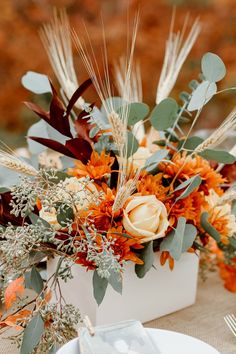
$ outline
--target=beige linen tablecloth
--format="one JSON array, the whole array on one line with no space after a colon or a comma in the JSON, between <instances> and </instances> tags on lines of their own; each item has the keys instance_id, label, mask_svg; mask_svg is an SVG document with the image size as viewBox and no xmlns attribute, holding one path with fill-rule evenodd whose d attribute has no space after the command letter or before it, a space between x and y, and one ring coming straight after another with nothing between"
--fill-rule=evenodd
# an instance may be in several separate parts
<instances>
[{"instance_id":1,"label":"beige linen tablecloth","mask_svg":"<svg viewBox=\"0 0 236 354\"><path fill-rule=\"evenodd\" d=\"M146 327L165 329L176 331L196 337L208 343L216 348L222 354L236 354L236 340L226 326L223 319L223 316L229 313L236 313L236 294L231 293L224 289L221 281L216 273L211 273L206 282L199 281L199 286L196 304L188 308L145 324ZM5 339L1 338L0 343L0 354L19 354L19 351L10 342ZM173 302L174 300L174 293L173 295Z\"/></svg>"}]
</instances>

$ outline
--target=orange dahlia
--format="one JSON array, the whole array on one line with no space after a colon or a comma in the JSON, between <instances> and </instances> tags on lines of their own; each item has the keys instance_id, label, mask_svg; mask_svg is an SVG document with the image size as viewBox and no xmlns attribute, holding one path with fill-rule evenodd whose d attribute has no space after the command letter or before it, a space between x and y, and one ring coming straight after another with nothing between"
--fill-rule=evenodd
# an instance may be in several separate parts
<instances>
[{"instance_id":1,"label":"orange dahlia","mask_svg":"<svg viewBox=\"0 0 236 354\"><path fill-rule=\"evenodd\" d=\"M107 155L103 150L99 156L99 152L93 151L91 155L90 159L86 165L84 164L80 161L75 161L75 167L71 168L68 169L68 174L72 176L79 177L88 176L92 178L93 179L99 179L111 173L111 167L114 162L114 157L111 157L108 153Z\"/></svg>"}]
</instances>

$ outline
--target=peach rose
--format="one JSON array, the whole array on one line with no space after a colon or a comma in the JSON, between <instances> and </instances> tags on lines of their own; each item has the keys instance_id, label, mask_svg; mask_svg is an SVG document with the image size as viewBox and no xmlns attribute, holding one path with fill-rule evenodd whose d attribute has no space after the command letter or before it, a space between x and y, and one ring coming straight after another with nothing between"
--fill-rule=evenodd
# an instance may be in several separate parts
<instances>
[{"instance_id":1,"label":"peach rose","mask_svg":"<svg viewBox=\"0 0 236 354\"><path fill-rule=\"evenodd\" d=\"M165 206L162 202L157 199L155 195L150 195L148 196L133 196L126 206L123 211L124 214L123 219L123 225L126 231L131 235L141 237L144 243L145 242L159 238L164 237L169 224L168 219L167 211Z\"/></svg>"}]
</instances>

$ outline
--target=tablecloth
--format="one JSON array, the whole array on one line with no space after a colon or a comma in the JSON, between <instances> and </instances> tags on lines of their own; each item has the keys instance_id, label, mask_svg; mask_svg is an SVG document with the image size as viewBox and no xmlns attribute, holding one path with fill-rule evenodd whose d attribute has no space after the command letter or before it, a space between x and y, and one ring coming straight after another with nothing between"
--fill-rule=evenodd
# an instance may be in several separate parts
<instances>
[{"instance_id":1,"label":"tablecloth","mask_svg":"<svg viewBox=\"0 0 236 354\"><path fill-rule=\"evenodd\" d=\"M213 346L222 354L236 354L236 339L228 329L223 319L224 315L231 313L236 313L236 293L231 293L224 289L222 282L216 273L210 273L206 282L199 281L197 300L193 306L161 318L157 319L145 324L146 327L165 329L176 331L193 336L202 340ZM7 335L3 335L0 340L0 354L5 354L9 353L14 354L19 354L19 350L7 340L3 338ZM149 299L144 299L147 304ZM174 300L174 293L173 295L173 302Z\"/></svg>"}]
</instances>

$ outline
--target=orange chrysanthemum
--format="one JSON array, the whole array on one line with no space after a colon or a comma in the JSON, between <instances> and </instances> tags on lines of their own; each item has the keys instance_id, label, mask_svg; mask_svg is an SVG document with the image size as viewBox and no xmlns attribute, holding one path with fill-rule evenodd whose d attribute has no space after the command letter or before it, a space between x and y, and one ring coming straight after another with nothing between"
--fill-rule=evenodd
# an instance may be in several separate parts
<instances>
[{"instance_id":1,"label":"orange chrysanthemum","mask_svg":"<svg viewBox=\"0 0 236 354\"><path fill-rule=\"evenodd\" d=\"M168 188L164 187L163 185L162 178L163 174L162 173L158 173L158 174L154 176L154 175L145 174L138 183L137 188L138 192L142 194L143 195L155 195L159 200L164 201L166 197L166 195Z\"/></svg>"},{"instance_id":2,"label":"orange chrysanthemum","mask_svg":"<svg viewBox=\"0 0 236 354\"><path fill-rule=\"evenodd\" d=\"M111 220L116 218L120 216L121 210L114 214L112 211L112 207L114 203L115 197L112 190L108 188L107 188L104 196L98 204L92 203L94 204L90 204L87 210L81 210L78 214L77 216L80 220L80 224L82 220L86 220L86 222L91 223L100 231L107 231L111 226Z\"/></svg>"},{"instance_id":3,"label":"orange chrysanthemum","mask_svg":"<svg viewBox=\"0 0 236 354\"><path fill-rule=\"evenodd\" d=\"M202 193L198 191L193 191L190 195L183 199L181 199L176 202L176 197L177 197L176 193L164 202L166 207L169 214L169 217L172 225L176 223L179 217L184 217L189 221L196 225L200 224L200 219L202 208L205 204L205 199L203 193Z\"/></svg>"},{"instance_id":4,"label":"orange chrysanthemum","mask_svg":"<svg viewBox=\"0 0 236 354\"><path fill-rule=\"evenodd\" d=\"M186 160L187 156L184 152L183 154L177 154L173 156L172 160L173 164L167 163L161 163L159 166L160 170L164 172L164 177L169 178L174 178L179 172L177 180L183 181L188 179L194 176L198 175L201 177L202 181L201 185L199 189L204 191L206 195L211 188L220 196L223 192L219 185L226 182L226 178L223 178L221 174L216 172L210 165L208 161L199 156L192 157L188 157L187 163Z\"/></svg>"},{"instance_id":5,"label":"orange chrysanthemum","mask_svg":"<svg viewBox=\"0 0 236 354\"><path fill-rule=\"evenodd\" d=\"M95 151L93 151L87 165L83 164L80 160L75 162L75 167L68 169L68 174L72 176L79 177L89 176L93 179L99 179L111 173L111 167L114 162L114 157L112 157L104 151L100 154Z\"/></svg>"},{"instance_id":6,"label":"orange chrysanthemum","mask_svg":"<svg viewBox=\"0 0 236 354\"><path fill-rule=\"evenodd\" d=\"M140 239L134 238L128 238L123 236L122 234L124 231L122 226L118 226L117 228L112 228L109 230L107 235L108 239L112 240L112 248L114 252L114 254L120 256L119 261L131 261L137 264L143 265L143 261L131 250L134 249L142 249L143 247L140 243Z\"/></svg>"}]
</instances>

